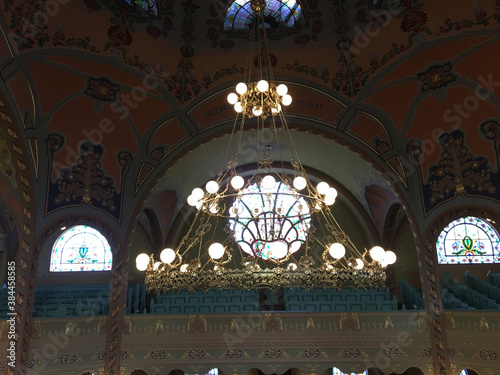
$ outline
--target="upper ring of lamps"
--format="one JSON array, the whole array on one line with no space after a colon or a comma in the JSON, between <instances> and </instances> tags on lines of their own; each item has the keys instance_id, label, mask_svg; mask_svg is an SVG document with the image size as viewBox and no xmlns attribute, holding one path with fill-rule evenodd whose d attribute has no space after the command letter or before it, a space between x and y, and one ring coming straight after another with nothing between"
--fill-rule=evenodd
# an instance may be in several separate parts
<instances>
[{"instance_id":1,"label":"upper ring of lamps","mask_svg":"<svg viewBox=\"0 0 500 375\"><path fill-rule=\"evenodd\" d=\"M238 175L234 175L230 180L230 184L221 189L220 183L214 180L209 181L205 186L205 191L201 188L194 188L191 194L187 199L187 203L198 210L202 210L209 214L222 217L231 217L230 213L225 213L221 204L223 199L227 197L235 197L241 199L242 195L259 194L266 194L271 195L284 193L278 193L273 191L276 185L280 183L272 174L267 174L259 181L260 192L256 193L248 192L244 190L251 180L246 183L244 178ZM318 211L327 206L334 205L337 195L337 190L324 181L317 184L316 188L307 189L308 193L299 193L306 188L308 183L306 179L300 175L294 178L292 183L293 187L288 185L288 181L283 181L291 193L297 200L302 197L310 201L311 211Z\"/></svg>"},{"instance_id":2,"label":"upper ring of lamps","mask_svg":"<svg viewBox=\"0 0 500 375\"><path fill-rule=\"evenodd\" d=\"M288 93L288 87L284 84L276 85L265 80L247 83L241 82L236 85L236 93L232 92L227 96L228 103L233 105L236 112L245 115L250 118L254 116L265 118L270 115L278 115L282 109L282 105L287 106L292 103L292 98Z\"/></svg>"}]
</instances>

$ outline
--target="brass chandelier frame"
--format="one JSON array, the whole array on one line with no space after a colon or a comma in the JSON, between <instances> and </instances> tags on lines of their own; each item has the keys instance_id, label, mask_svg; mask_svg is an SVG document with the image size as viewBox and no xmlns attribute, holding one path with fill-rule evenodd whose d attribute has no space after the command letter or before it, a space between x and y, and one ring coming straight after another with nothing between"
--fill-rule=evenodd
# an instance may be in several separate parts
<instances>
[{"instance_id":1,"label":"brass chandelier frame","mask_svg":"<svg viewBox=\"0 0 500 375\"><path fill-rule=\"evenodd\" d=\"M395 254L376 246L369 250L359 251L349 237L342 229L330 209L337 195L336 190L324 182L314 185L301 163L281 107L290 104L292 99L285 84L276 84L267 48L266 29L263 15L266 4L264 0L251 0L255 15L252 30L252 45L244 82L236 85L236 93L228 94L228 101L235 106L236 117L226 153L225 161L234 146L235 151L214 180L207 182L205 190L195 187L187 202L197 210L186 233L175 248L165 248L160 255L161 261L156 261L154 255L140 254L136 261L137 268L146 271L146 287L148 291L159 293L166 291L224 289L284 288L299 287L310 289L314 287L331 288L384 288L386 281L385 267L395 262ZM274 161L271 156L271 147L258 141L257 148L265 147L256 163L253 174L244 177L238 173L238 157L246 118L253 118L258 132L271 131L275 136L280 161ZM258 81L251 81L251 63L255 36L259 36ZM282 132L290 152L290 164L285 167L278 134Z\"/></svg>"}]
</instances>

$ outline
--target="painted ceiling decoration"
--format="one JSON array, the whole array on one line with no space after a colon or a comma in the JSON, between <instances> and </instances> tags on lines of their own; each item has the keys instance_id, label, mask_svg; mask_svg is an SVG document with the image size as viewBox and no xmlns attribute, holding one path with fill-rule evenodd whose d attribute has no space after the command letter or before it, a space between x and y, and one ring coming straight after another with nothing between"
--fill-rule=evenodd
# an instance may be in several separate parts
<instances>
[{"instance_id":1,"label":"painted ceiling decoration","mask_svg":"<svg viewBox=\"0 0 500 375\"><path fill-rule=\"evenodd\" d=\"M483 195L493 196L497 191L496 186L500 186L498 180L500 175L492 173L491 166L484 157L477 157L471 153L464 143L464 135L463 131L457 130L450 133L443 134L440 139L440 143L443 150L438 165L430 167L430 176L427 185L431 192L429 202L431 205L441 200L448 199L452 197L466 193L469 195Z\"/></svg>"},{"instance_id":2,"label":"painted ceiling decoration","mask_svg":"<svg viewBox=\"0 0 500 375\"><path fill-rule=\"evenodd\" d=\"M451 67L452 69L450 62L442 65L436 65L430 68L426 71L418 75L419 80L422 81L422 87L421 88L422 92L432 89L434 90L442 87L452 82L456 79L456 76L451 73Z\"/></svg>"},{"instance_id":3,"label":"painted ceiling decoration","mask_svg":"<svg viewBox=\"0 0 500 375\"><path fill-rule=\"evenodd\" d=\"M101 158L104 151L102 145L95 145L88 141L81 144L79 155L71 167L58 166L53 163L53 155L61 149L64 138L54 133L47 141L50 146L50 153L53 169L57 169L57 180L48 184L47 214L63 206L78 206L86 204L104 211L119 220L122 203L122 194L116 190L114 179L106 174L101 162ZM130 154L125 151L119 154L118 161L123 170L124 177L132 160Z\"/></svg>"},{"instance_id":4,"label":"painted ceiling decoration","mask_svg":"<svg viewBox=\"0 0 500 375\"><path fill-rule=\"evenodd\" d=\"M105 102L112 102L116 101L119 90L119 86L105 78L88 78L88 86L86 90L85 89L85 94L97 100Z\"/></svg>"},{"instance_id":5,"label":"painted ceiling decoration","mask_svg":"<svg viewBox=\"0 0 500 375\"><path fill-rule=\"evenodd\" d=\"M498 201L498 192L496 186L499 186L499 172L493 172L493 168L486 158L474 155L465 144L465 135L463 130L455 130L449 133L445 133L440 136L439 141L442 151L439 161L430 167L428 181L422 186L423 202L426 212L429 212L439 204L464 194L471 196L485 196ZM416 163L419 170L419 177L422 178L420 158L423 154L422 144L416 140L412 140L407 147L407 151Z\"/></svg>"}]
</instances>

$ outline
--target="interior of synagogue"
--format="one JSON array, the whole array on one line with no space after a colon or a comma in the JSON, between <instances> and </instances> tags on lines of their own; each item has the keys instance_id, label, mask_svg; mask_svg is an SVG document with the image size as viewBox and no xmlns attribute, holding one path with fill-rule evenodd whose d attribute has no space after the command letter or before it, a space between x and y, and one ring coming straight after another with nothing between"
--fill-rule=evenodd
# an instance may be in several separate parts
<instances>
[{"instance_id":1,"label":"interior of synagogue","mask_svg":"<svg viewBox=\"0 0 500 375\"><path fill-rule=\"evenodd\" d=\"M500 1L355 0L3 0L0 17L0 373L50 375L500 375L500 94Z\"/></svg>"}]
</instances>

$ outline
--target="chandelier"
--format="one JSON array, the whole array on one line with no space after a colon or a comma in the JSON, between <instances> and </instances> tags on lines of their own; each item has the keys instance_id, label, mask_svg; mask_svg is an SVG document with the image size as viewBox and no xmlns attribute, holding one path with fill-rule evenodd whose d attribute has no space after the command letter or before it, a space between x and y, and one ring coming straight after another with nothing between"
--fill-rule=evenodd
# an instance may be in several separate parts
<instances>
[{"instance_id":1,"label":"chandelier","mask_svg":"<svg viewBox=\"0 0 500 375\"><path fill-rule=\"evenodd\" d=\"M263 288L302 287L308 289L315 287L334 288L384 288L386 280L385 267L396 262L396 255L378 246L360 251L340 226L330 210L337 197L337 190L326 182L313 183L301 163L282 109L293 102L286 85L275 81L267 47L266 31L267 25L264 20L265 0L252 0L254 15L252 27L250 56L244 81L237 84L235 90L226 97L236 112L235 121L227 149L225 163L215 179L207 182L204 188L195 187L186 202L197 210L186 233L175 247L162 249L159 258L143 253L136 257L137 270L146 271L146 289L155 292L220 288L246 289ZM245 120L250 120L250 125L257 133L257 146L261 156L250 167L238 165ZM256 80L252 80L251 66L255 44L260 49L257 58L258 75ZM275 144L265 144L260 136L264 131L275 135ZM287 163L282 156L285 148L289 151ZM281 156L276 162L272 154ZM286 148L280 143L284 139Z\"/></svg>"}]
</instances>

